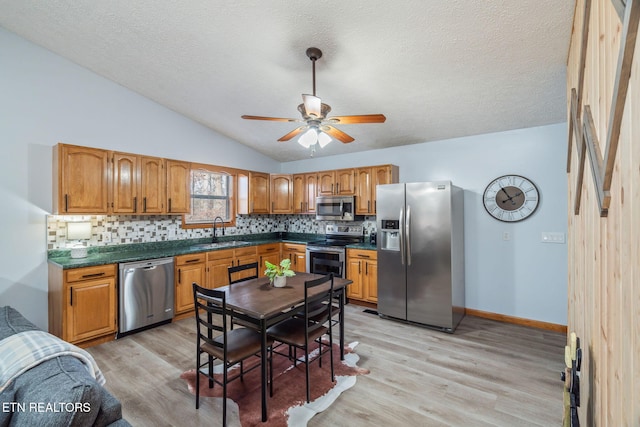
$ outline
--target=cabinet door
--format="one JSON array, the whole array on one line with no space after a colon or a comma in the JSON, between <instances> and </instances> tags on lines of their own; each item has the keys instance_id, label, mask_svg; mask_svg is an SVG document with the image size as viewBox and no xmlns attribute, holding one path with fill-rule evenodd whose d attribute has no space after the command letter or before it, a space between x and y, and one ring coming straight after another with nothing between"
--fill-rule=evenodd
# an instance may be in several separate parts
<instances>
[{"instance_id":1,"label":"cabinet door","mask_svg":"<svg viewBox=\"0 0 640 427\"><path fill-rule=\"evenodd\" d=\"M141 183L141 187L142 207L141 212L147 214L159 214L164 212L165 188L165 180L164 159L152 157L141 157L141 171L140 175Z\"/></svg>"},{"instance_id":2,"label":"cabinet door","mask_svg":"<svg viewBox=\"0 0 640 427\"><path fill-rule=\"evenodd\" d=\"M365 215L372 212L372 179L371 168L358 168L356 174L356 189L357 187L356 196L356 214Z\"/></svg>"},{"instance_id":3,"label":"cabinet door","mask_svg":"<svg viewBox=\"0 0 640 427\"><path fill-rule=\"evenodd\" d=\"M365 300L370 302L377 303L378 299L377 290L377 261L365 261L365 279L364 294Z\"/></svg>"},{"instance_id":4,"label":"cabinet door","mask_svg":"<svg viewBox=\"0 0 640 427\"><path fill-rule=\"evenodd\" d=\"M109 156L106 150L75 146L63 144L58 144L54 149L54 178L59 184L53 187L55 191L53 211L60 214L108 214L109 168Z\"/></svg>"},{"instance_id":5,"label":"cabinet door","mask_svg":"<svg viewBox=\"0 0 640 427\"><path fill-rule=\"evenodd\" d=\"M233 258L226 258L228 259L223 259L211 261L207 262L207 283L206 287L212 289L223 286L227 286L229 284L228 275L228 267L233 266Z\"/></svg>"},{"instance_id":6,"label":"cabinet door","mask_svg":"<svg viewBox=\"0 0 640 427\"><path fill-rule=\"evenodd\" d=\"M111 183L112 193L111 212L120 214L129 213L136 213L138 208L139 163L139 156L133 154L114 152L112 155L112 175Z\"/></svg>"},{"instance_id":7,"label":"cabinet door","mask_svg":"<svg viewBox=\"0 0 640 427\"><path fill-rule=\"evenodd\" d=\"M116 277L106 277L97 279L81 281L67 284L65 295L66 302L65 331L64 340L74 343L116 332Z\"/></svg>"},{"instance_id":8,"label":"cabinet door","mask_svg":"<svg viewBox=\"0 0 640 427\"><path fill-rule=\"evenodd\" d=\"M206 282L205 273L206 265L205 261L206 257L204 254L195 254L191 255L184 255L175 257L175 313L178 314L190 311L194 308L193 290L192 285L194 282L201 286L206 286Z\"/></svg>"},{"instance_id":9,"label":"cabinet door","mask_svg":"<svg viewBox=\"0 0 640 427\"><path fill-rule=\"evenodd\" d=\"M306 272L306 245L302 244L282 243L282 258L291 260L291 270L298 272Z\"/></svg>"},{"instance_id":10,"label":"cabinet door","mask_svg":"<svg viewBox=\"0 0 640 427\"><path fill-rule=\"evenodd\" d=\"M317 195L319 196L334 195L335 178L334 171L323 171L318 173L318 191Z\"/></svg>"},{"instance_id":11,"label":"cabinet door","mask_svg":"<svg viewBox=\"0 0 640 427\"><path fill-rule=\"evenodd\" d=\"M263 213L267 214L270 213L269 192L270 183L268 174L251 172L249 182L249 213Z\"/></svg>"},{"instance_id":12,"label":"cabinet door","mask_svg":"<svg viewBox=\"0 0 640 427\"><path fill-rule=\"evenodd\" d=\"M280 247L280 243L274 243L270 244L259 245L257 249L258 253L259 271L259 277L265 277L264 271L266 270L265 262L268 261L273 264L279 264L281 260Z\"/></svg>"},{"instance_id":13,"label":"cabinet door","mask_svg":"<svg viewBox=\"0 0 640 427\"><path fill-rule=\"evenodd\" d=\"M166 180L167 202L167 213L171 214L186 213L190 213L190 193L191 175L190 171L191 167L190 163L172 160L166 160Z\"/></svg>"},{"instance_id":14,"label":"cabinet door","mask_svg":"<svg viewBox=\"0 0 640 427\"><path fill-rule=\"evenodd\" d=\"M319 178L317 174L314 173L305 175L306 181L306 207L305 211L308 213L315 213L316 211L315 200L318 193L318 186Z\"/></svg>"},{"instance_id":15,"label":"cabinet door","mask_svg":"<svg viewBox=\"0 0 640 427\"><path fill-rule=\"evenodd\" d=\"M375 214L377 209L376 202L377 204L376 196L377 192L376 189L377 185L395 183L399 183L399 171L397 166L393 165L384 165L380 166L371 167L372 172L371 195L372 207L370 213Z\"/></svg>"},{"instance_id":16,"label":"cabinet door","mask_svg":"<svg viewBox=\"0 0 640 427\"><path fill-rule=\"evenodd\" d=\"M355 169L343 169L335 171L335 194L340 195L355 195L356 190L355 185Z\"/></svg>"},{"instance_id":17,"label":"cabinet door","mask_svg":"<svg viewBox=\"0 0 640 427\"><path fill-rule=\"evenodd\" d=\"M293 194L292 199L293 213L302 213L306 212L307 199L306 176L305 174L296 174L292 176L292 180Z\"/></svg>"},{"instance_id":18,"label":"cabinet door","mask_svg":"<svg viewBox=\"0 0 640 427\"><path fill-rule=\"evenodd\" d=\"M353 259L347 258L347 277L354 282L347 287L347 297L357 299L363 299L362 267L362 261L357 259Z\"/></svg>"},{"instance_id":19,"label":"cabinet door","mask_svg":"<svg viewBox=\"0 0 640 427\"><path fill-rule=\"evenodd\" d=\"M292 213L293 193L292 176L283 174L270 175L270 193L271 213L276 214L281 214Z\"/></svg>"}]
</instances>

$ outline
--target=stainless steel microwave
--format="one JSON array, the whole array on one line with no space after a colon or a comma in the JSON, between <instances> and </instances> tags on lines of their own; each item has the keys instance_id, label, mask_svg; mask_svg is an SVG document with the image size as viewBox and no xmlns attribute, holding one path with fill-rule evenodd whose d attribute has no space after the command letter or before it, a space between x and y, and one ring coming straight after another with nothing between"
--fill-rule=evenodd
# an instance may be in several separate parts
<instances>
[{"instance_id":1,"label":"stainless steel microwave","mask_svg":"<svg viewBox=\"0 0 640 427\"><path fill-rule=\"evenodd\" d=\"M355 201L354 196L320 196L316 198L316 219L321 220L350 221L354 221L355 211Z\"/></svg>"}]
</instances>

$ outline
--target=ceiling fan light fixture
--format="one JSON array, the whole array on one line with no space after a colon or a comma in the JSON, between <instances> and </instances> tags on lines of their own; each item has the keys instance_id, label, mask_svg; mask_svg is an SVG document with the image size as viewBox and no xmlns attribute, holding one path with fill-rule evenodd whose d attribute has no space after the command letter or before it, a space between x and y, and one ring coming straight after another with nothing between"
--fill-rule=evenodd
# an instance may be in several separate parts
<instances>
[{"instance_id":1,"label":"ceiling fan light fixture","mask_svg":"<svg viewBox=\"0 0 640 427\"><path fill-rule=\"evenodd\" d=\"M310 117L317 118L322 117L322 106L321 99L313 95L303 94L302 96L305 110L306 114Z\"/></svg>"},{"instance_id":2,"label":"ceiling fan light fixture","mask_svg":"<svg viewBox=\"0 0 640 427\"><path fill-rule=\"evenodd\" d=\"M332 141L332 137L324 132L320 131L319 133L318 131L318 143L321 148L323 148Z\"/></svg>"},{"instance_id":3,"label":"ceiling fan light fixture","mask_svg":"<svg viewBox=\"0 0 640 427\"><path fill-rule=\"evenodd\" d=\"M317 132L315 128L311 128L308 130L303 134L302 134L298 140L298 143L303 146L303 147L308 148L316 144L318 140L318 136Z\"/></svg>"}]
</instances>

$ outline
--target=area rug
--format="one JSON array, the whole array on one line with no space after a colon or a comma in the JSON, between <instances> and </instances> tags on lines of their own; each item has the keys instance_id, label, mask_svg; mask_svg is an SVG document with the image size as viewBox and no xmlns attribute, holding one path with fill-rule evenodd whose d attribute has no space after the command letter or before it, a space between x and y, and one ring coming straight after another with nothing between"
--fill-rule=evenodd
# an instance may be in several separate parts
<instances>
[{"instance_id":1,"label":"area rug","mask_svg":"<svg viewBox=\"0 0 640 427\"><path fill-rule=\"evenodd\" d=\"M295 368L289 359L274 353L273 368L273 397L268 398L268 422L261 422L261 385L259 368L245 374L243 382L238 379L228 384L227 416L229 426L240 425L244 427L259 426L276 426L303 427L316 414L328 408L338 397L344 391L355 385L357 375L369 374L368 370L357 367L358 357L354 350L358 343L354 342L345 347L345 360L341 362L339 346L334 344L333 357L336 382L331 383L329 355L323 356L321 368L316 360L310 364L310 380L311 402L306 404L306 395L305 364L299 362ZM201 372L200 385L201 411L204 398L222 398L222 387L216 384L212 389L208 388L208 380ZM183 372L180 377L186 381L190 392L195 395L196 369ZM260 362L245 361L245 370L252 363ZM239 413L239 419L233 420L234 413ZM221 379L221 373L213 373ZM234 401L238 409L233 408Z\"/></svg>"}]
</instances>

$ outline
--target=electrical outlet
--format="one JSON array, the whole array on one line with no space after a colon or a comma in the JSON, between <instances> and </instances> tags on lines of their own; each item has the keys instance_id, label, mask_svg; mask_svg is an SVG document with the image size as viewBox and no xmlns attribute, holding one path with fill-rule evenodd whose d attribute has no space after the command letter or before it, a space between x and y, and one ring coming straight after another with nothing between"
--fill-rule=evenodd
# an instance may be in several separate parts
<instances>
[{"instance_id":1,"label":"electrical outlet","mask_svg":"<svg viewBox=\"0 0 640 427\"><path fill-rule=\"evenodd\" d=\"M502 238L504 241L508 241L511 240L511 234L512 233L504 231L506 232L503 232Z\"/></svg>"},{"instance_id":2,"label":"electrical outlet","mask_svg":"<svg viewBox=\"0 0 640 427\"><path fill-rule=\"evenodd\" d=\"M109 232L102 232L101 235L102 241L106 243L110 243L112 239L111 238L111 233Z\"/></svg>"}]
</instances>

